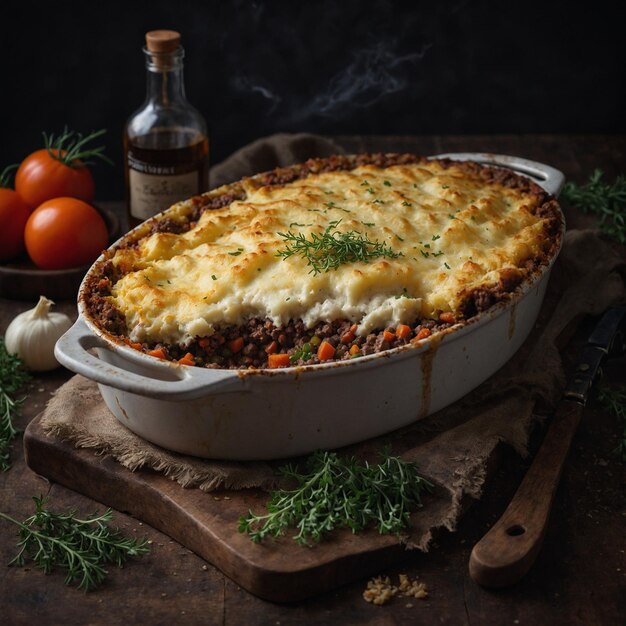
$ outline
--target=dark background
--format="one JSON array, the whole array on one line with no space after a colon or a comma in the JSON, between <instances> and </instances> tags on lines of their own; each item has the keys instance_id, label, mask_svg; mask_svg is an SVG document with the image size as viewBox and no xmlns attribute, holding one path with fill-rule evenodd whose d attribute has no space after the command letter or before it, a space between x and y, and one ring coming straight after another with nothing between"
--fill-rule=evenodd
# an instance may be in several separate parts
<instances>
[{"instance_id":1,"label":"dark background","mask_svg":"<svg viewBox=\"0 0 626 626\"><path fill-rule=\"evenodd\" d=\"M60 131L65 124L80 132L107 127L107 152L116 163L114 169L102 164L95 167L98 200L118 199L123 196L121 133L126 119L143 102L145 84L144 58L141 49L147 29L168 28L181 31L186 54L185 79L189 100L204 114L210 126L212 161L217 162L242 145L258 137L280 131L307 131L328 134L619 133L626 131L626 47L624 11L602 2L587 3L426 2L358 1L275 2L155 0L151 2L86 2L24 3L4 9L0 25L2 68L0 166L16 162L41 145L41 131Z\"/></svg>"}]
</instances>

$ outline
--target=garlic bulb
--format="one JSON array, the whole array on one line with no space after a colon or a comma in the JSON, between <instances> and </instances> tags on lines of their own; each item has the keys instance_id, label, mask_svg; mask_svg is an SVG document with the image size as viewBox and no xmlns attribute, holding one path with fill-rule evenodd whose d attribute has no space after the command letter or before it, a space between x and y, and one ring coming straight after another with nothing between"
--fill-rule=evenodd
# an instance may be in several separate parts
<instances>
[{"instance_id":1,"label":"garlic bulb","mask_svg":"<svg viewBox=\"0 0 626 626\"><path fill-rule=\"evenodd\" d=\"M5 336L5 346L8 352L17 355L24 363L27 368L34 371L45 371L57 368L59 364L54 355L54 348L56 341L71 327L72 322L68 316L62 313L50 312L50 308L53 302L42 295L35 308L24 312L15 317L7 329Z\"/></svg>"}]
</instances>

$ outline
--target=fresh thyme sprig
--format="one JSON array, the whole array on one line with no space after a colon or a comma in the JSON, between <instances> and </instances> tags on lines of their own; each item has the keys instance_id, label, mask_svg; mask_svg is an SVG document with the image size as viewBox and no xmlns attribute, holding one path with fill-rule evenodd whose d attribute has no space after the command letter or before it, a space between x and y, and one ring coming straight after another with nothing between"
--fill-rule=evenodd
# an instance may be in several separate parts
<instances>
[{"instance_id":1,"label":"fresh thyme sprig","mask_svg":"<svg viewBox=\"0 0 626 626\"><path fill-rule=\"evenodd\" d=\"M613 452L620 457L622 461L626 462L626 386L614 388L604 384L597 388L597 397L603 408L618 419L621 432L620 440L617 446Z\"/></svg>"},{"instance_id":2,"label":"fresh thyme sprig","mask_svg":"<svg viewBox=\"0 0 626 626\"><path fill-rule=\"evenodd\" d=\"M626 178L622 175L617 176L612 185L602 180L603 174L602 170L596 169L590 177L588 182L582 186L569 181L563 188L562 197L570 204L586 213L590 213L598 216L602 233L626 245Z\"/></svg>"},{"instance_id":3,"label":"fresh thyme sprig","mask_svg":"<svg viewBox=\"0 0 626 626\"><path fill-rule=\"evenodd\" d=\"M254 542L260 542L265 538L282 536L289 526L295 526L298 532L293 538L301 545L308 545L311 541L318 542L326 534L337 528L348 527L355 533L375 524L380 534L398 532L409 525L411 512L421 506L421 495L433 487L430 483L418 475L416 465L391 455L388 448L381 452L381 464L361 464L353 457L341 458L334 452L316 452L307 459L305 473L300 473L292 464L280 468L279 473L296 482L294 490L276 490L267 504L268 514L258 515L250 511L247 516L240 518L239 532L247 533Z\"/></svg>"},{"instance_id":4,"label":"fresh thyme sprig","mask_svg":"<svg viewBox=\"0 0 626 626\"><path fill-rule=\"evenodd\" d=\"M14 420L18 413L23 400L19 400L14 397L24 385L30 380L30 376L24 368L22 361L18 357L8 353L3 339L0 339L0 471L7 471L11 466L9 458L9 450L10 442L17 436L18 432L14 425Z\"/></svg>"},{"instance_id":5,"label":"fresh thyme sprig","mask_svg":"<svg viewBox=\"0 0 626 626\"><path fill-rule=\"evenodd\" d=\"M74 510L67 513L56 513L45 508L46 500L42 497L34 497L36 513L24 521L20 522L1 512L0 517L16 525L19 529L18 553L9 564L24 566L27 559L32 561L47 574L58 567L66 571L65 584L69 585L78 581L78 588L87 591L93 590L103 582L108 572L104 566L111 563L116 564L120 567L132 556L140 556L150 551L145 539L137 540L124 537L119 531L108 526L112 518L111 508L88 519L80 519Z\"/></svg>"},{"instance_id":6,"label":"fresh thyme sprig","mask_svg":"<svg viewBox=\"0 0 626 626\"><path fill-rule=\"evenodd\" d=\"M99 146L94 149L85 145L106 133L106 129L95 131L86 136L69 130L65 127L62 133L56 138L53 133L48 134L43 131L44 143L45 147L51 156L64 164L74 168L78 168L93 163L85 159L98 158L104 161L110 165L113 165L113 161L104 154L105 146Z\"/></svg>"},{"instance_id":7,"label":"fresh thyme sprig","mask_svg":"<svg viewBox=\"0 0 626 626\"><path fill-rule=\"evenodd\" d=\"M328 227L320 234L313 232L309 240L302 232L277 233L287 242L286 249L278 251L276 255L286 259L296 254L307 260L307 264L312 267L309 273L314 275L336 269L343 264L361 261L366 263L373 259L382 257L389 258L398 258L403 253L395 253L385 242L371 241L367 235L357 231L340 232L336 229L342 220L336 220L329 223Z\"/></svg>"}]
</instances>

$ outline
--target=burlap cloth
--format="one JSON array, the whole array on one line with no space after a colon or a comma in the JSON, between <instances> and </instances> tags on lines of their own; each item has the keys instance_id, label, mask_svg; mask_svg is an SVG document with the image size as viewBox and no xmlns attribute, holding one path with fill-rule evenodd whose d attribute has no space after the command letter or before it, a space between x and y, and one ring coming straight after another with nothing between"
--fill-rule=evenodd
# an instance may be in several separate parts
<instances>
[{"instance_id":1,"label":"burlap cloth","mask_svg":"<svg viewBox=\"0 0 626 626\"><path fill-rule=\"evenodd\" d=\"M483 489L488 461L497 445L502 442L510 445L522 455L526 454L530 429L536 418L535 409L538 402L549 408L557 402L565 381L559 350L559 336L583 315L598 315L608 307L624 300L623 261L615 250L593 231L569 231L566 236L561 254L552 274L547 295L536 326L529 339L504 368L470 394L453 405L400 431L350 447L345 452L370 459L387 443L391 443L393 452L417 463L422 474L437 486L425 507L412 516L413 529L402 539L409 548L427 549L435 529L443 527L454 530L466 498L479 498ZM206 491L258 487L266 489L276 485L275 463L209 461L169 452L137 437L118 422L105 406L95 383L76 375L58 390L43 413L42 424L46 434L71 442L77 447L93 449L95 454L111 456L132 472L146 467L161 473L187 488L196 487ZM342 150L331 142L309 135L282 135L258 141L241 150L212 170L212 181L217 185L254 173L304 160L311 156L325 156Z\"/></svg>"}]
</instances>

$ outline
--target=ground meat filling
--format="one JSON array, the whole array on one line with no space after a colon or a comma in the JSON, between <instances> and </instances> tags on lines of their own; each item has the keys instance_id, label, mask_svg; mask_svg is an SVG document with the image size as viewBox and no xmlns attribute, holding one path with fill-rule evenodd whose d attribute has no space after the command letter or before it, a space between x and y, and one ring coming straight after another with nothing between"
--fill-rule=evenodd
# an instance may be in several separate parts
<instances>
[{"instance_id":1,"label":"ground meat filling","mask_svg":"<svg viewBox=\"0 0 626 626\"><path fill-rule=\"evenodd\" d=\"M209 368L234 368L251 369L268 367L271 355L287 355L291 366L320 364L319 347L322 343L332 345L332 360L347 360L379 352L421 340L458 322L466 321L504 300L509 299L519 283L519 276L503 277L499 284L474 290L464 296L457 314L443 313L439 319L415 320L412 325L378 330L364 337L356 335L354 323L346 319L320 323L308 330L300 319L278 328L269 320L252 319L243 325L218 328L212 337L194 339L189 345L135 344L127 340L128 330L124 316L109 300L112 286L121 278L110 260L116 249L107 251L105 260L96 265L90 273L81 296L87 312L100 328L137 349L166 359ZM480 177L487 183L499 183L537 198L535 213L546 220L544 246L540 255L528 259L522 266L529 276L547 264L554 256L560 244L561 218L557 203L537 184L506 169L487 167L471 162L461 162L439 159L444 168L454 165ZM339 155L323 159L311 159L302 164L277 169L248 178L245 182L252 186L281 185L322 172L353 169L368 163L382 168L402 164L418 163L425 158L411 154L379 154ZM246 190L240 181L188 200L187 213L174 219L166 215L149 219L143 226L121 242L120 248L136 246L141 238L155 232L183 233L194 227L201 215L206 211L225 207L237 200L246 200Z\"/></svg>"},{"instance_id":2,"label":"ground meat filling","mask_svg":"<svg viewBox=\"0 0 626 626\"><path fill-rule=\"evenodd\" d=\"M451 321L426 320L405 328L390 328L363 336L357 336L355 324L348 320L338 320L331 322L322 322L308 330L300 319L278 328L269 320L251 319L245 325L216 328L215 334L207 338L198 338L186 346L163 344L132 344L136 348L148 353L156 351L169 360L177 361L181 359L190 360L197 366L222 369L229 368L252 369L268 367L269 356L273 354L285 354L289 356L289 365L294 366L310 365L322 362L318 356L319 347L324 341L334 348L333 361L354 359L418 341L452 325Z\"/></svg>"}]
</instances>

